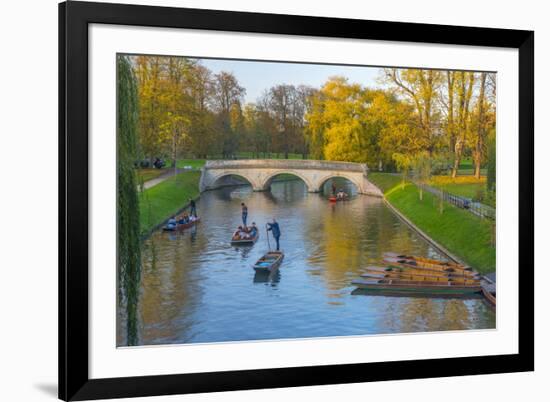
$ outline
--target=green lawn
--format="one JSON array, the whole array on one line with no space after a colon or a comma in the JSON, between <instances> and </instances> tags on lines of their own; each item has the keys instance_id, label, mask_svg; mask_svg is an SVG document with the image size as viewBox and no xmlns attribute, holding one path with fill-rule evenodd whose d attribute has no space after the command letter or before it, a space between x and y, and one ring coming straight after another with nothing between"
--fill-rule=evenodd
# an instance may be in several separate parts
<instances>
[{"instance_id":1,"label":"green lawn","mask_svg":"<svg viewBox=\"0 0 550 402\"><path fill-rule=\"evenodd\" d=\"M371 173L368 178L374 183L381 186L384 191L386 199L389 202L429 236L473 267L480 273L486 273L495 271L495 249L492 245L493 233L493 222L486 219L481 219L466 211L445 203L442 214L439 210L439 200L433 195L424 191L423 200L420 201L417 187L413 184L408 182L402 190L399 177L381 173Z\"/></svg>"},{"instance_id":2,"label":"green lawn","mask_svg":"<svg viewBox=\"0 0 550 402\"><path fill-rule=\"evenodd\" d=\"M199 186L200 172L196 171L192 171L179 174L169 178L155 186L150 188L139 194L140 210L140 230L142 234L145 234L157 225L163 222L173 214L180 210L184 205L188 203L189 198L196 198L199 194Z\"/></svg>"},{"instance_id":3,"label":"green lawn","mask_svg":"<svg viewBox=\"0 0 550 402\"><path fill-rule=\"evenodd\" d=\"M486 186L487 186L487 181L485 176L482 176L479 180L472 176L459 176L454 179L448 176L433 176L429 184L434 187L439 188L449 193L460 196L472 199L493 207L495 207L495 197L488 193Z\"/></svg>"},{"instance_id":4,"label":"green lawn","mask_svg":"<svg viewBox=\"0 0 550 402\"><path fill-rule=\"evenodd\" d=\"M159 176L165 172L166 170L162 169L150 168L144 168L146 169L141 169L137 170L138 180L138 184L141 180L144 182L146 182L155 178Z\"/></svg>"},{"instance_id":5,"label":"green lawn","mask_svg":"<svg viewBox=\"0 0 550 402\"><path fill-rule=\"evenodd\" d=\"M196 169L199 169L203 167L206 161L205 159L182 159L177 161L177 164L176 164L178 168L183 168L186 166L190 166Z\"/></svg>"},{"instance_id":6,"label":"green lawn","mask_svg":"<svg viewBox=\"0 0 550 402\"><path fill-rule=\"evenodd\" d=\"M457 173L459 176L474 175L474 166L473 161L471 157L469 157L462 160L459 166L458 172ZM481 168L481 175L485 176L487 172L487 168Z\"/></svg>"},{"instance_id":7,"label":"green lawn","mask_svg":"<svg viewBox=\"0 0 550 402\"><path fill-rule=\"evenodd\" d=\"M434 185L434 187L439 188L449 193L460 196L473 199L477 197L480 193L483 194L485 190L485 183L470 183L466 184L454 183L448 183L450 184Z\"/></svg>"},{"instance_id":8,"label":"green lawn","mask_svg":"<svg viewBox=\"0 0 550 402\"><path fill-rule=\"evenodd\" d=\"M380 188L384 193L398 185L402 183L402 176L395 174L373 172L368 174L368 180L370 181Z\"/></svg>"}]
</instances>

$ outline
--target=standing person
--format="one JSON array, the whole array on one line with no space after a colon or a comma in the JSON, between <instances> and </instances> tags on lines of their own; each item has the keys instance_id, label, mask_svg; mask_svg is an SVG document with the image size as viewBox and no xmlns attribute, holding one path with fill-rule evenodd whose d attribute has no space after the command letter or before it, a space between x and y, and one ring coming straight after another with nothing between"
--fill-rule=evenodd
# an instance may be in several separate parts
<instances>
[{"instance_id":1,"label":"standing person","mask_svg":"<svg viewBox=\"0 0 550 402\"><path fill-rule=\"evenodd\" d=\"M332 184L332 195L335 196L336 194L336 187L333 181Z\"/></svg>"},{"instance_id":2,"label":"standing person","mask_svg":"<svg viewBox=\"0 0 550 402\"><path fill-rule=\"evenodd\" d=\"M197 217L196 210L196 205L195 201L191 198L189 199L190 211L190 215Z\"/></svg>"},{"instance_id":3,"label":"standing person","mask_svg":"<svg viewBox=\"0 0 550 402\"><path fill-rule=\"evenodd\" d=\"M244 226L246 227L247 225L246 220L247 222L248 208L243 201L241 204L242 210L242 221Z\"/></svg>"},{"instance_id":4,"label":"standing person","mask_svg":"<svg viewBox=\"0 0 550 402\"><path fill-rule=\"evenodd\" d=\"M267 231L272 231L273 237L275 238L276 242L276 249L278 252L280 248L279 243L279 239L281 234L279 225L276 221L274 217L272 223L268 223L267 225L268 227Z\"/></svg>"}]
</instances>

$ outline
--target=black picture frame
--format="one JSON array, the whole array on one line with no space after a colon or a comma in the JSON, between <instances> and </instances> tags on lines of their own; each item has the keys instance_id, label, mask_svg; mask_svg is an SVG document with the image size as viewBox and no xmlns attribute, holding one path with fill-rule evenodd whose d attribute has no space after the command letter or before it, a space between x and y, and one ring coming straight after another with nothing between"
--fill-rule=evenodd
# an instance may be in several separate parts
<instances>
[{"instance_id":1,"label":"black picture frame","mask_svg":"<svg viewBox=\"0 0 550 402\"><path fill-rule=\"evenodd\" d=\"M282 387L513 372L534 371L534 38L532 31L329 18L131 5L71 1L59 4L59 398L66 400L83 400ZM519 262L519 342L517 354L321 366L99 379L89 379L88 276L89 247L88 240L88 25L92 23L157 27L184 28L221 31L297 35L512 48L519 50Z\"/></svg>"}]
</instances>

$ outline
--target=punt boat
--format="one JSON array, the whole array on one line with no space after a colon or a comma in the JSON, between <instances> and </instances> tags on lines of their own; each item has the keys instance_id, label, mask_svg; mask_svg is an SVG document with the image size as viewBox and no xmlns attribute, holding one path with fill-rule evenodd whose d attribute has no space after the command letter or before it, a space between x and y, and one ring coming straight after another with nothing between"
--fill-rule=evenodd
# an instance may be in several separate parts
<instances>
[{"instance_id":1,"label":"punt boat","mask_svg":"<svg viewBox=\"0 0 550 402\"><path fill-rule=\"evenodd\" d=\"M490 291L483 287L482 288L482 292L486 299L492 306L496 306L496 294Z\"/></svg>"},{"instance_id":2,"label":"punt boat","mask_svg":"<svg viewBox=\"0 0 550 402\"><path fill-rule=\"evenodd\" d=\"M278 269L284 257L284 253L281 251L269 251L256 262L253 267L256 272L260 272L269 273L273 272Z\"/></svg>"},{"instance_id":3,"label":"punt boat","mask_svg":"<svg viewBox=\"0 0 550 402\"><path fill-rule=\"evenodd\" d=\"M398 258L384 257L384 262L393 266L427 270L437 272L446 272L458 274L462 276L471 277L476 277L479 275L468 268L464 268L441 265L430 264L426 264L413 260L400 259Z\"/></svg>"},{"instance_id":4,"label":"punt boat","mask_svg":"<svg viewBox=\"0 0 550 402\"><path fill-rule=\"evenodd\" d=\"M414 281L447 283L448 282L458 283L468 285L480 285L480 281L463 277L457 277L438 275L428 275L421 273L397 272L381 272L368 270L360 276L367 279L386 279L407 280Z\"/></svg>"},{"instance_id":5,"label":"punt boat","mask_svg":"<svg viewBox=\"0 0 550 402\"><path fill-rule=\"evenodd\" d=\"M193 221L192 221L182 224L177 223L176 226L172 227L166 226L163 227L163 231L170 232L179 231L184 230L190 228L200 222L200 217L198 217Z\"/></svg>"},{"instance_id":6,"label":"punt boat","mask_svg":"<svg viewBox=\"0 0 550 402\"><path fill-rule=\"evenodd\" d=\"M352 281L352 285L365 290L376 292L419 294L450 295L460 295L480 293L482 289L480 285L473 285L458 283L451 281L447 282L402 280L383 278L385 279L376 279L361 279Z\"/></svg>"},{"instance_id":7,"label":"punt boat","mask_svg":"<svg viewBox=\"0 0 550 402\"><path fill-rule=\"evenodd\" d=\"M400 265L396 266L389 266L385 267L377 266L370 266L366 267L366 271L371 273L384 274L414 275L425 277L429 277L459 279L469 279L478 281L482 278L478 275L466 276L460 272L450 272L443 270L435 270L415 267L403 266Z\"/></svg>"},{"instance_id":8,"label":"punt boat","mask_svg":"<svg viewBox=\"0 0 550 402\"><path fill-rule=\"evenodd\" d=\"M247 246L252 245L258 240L259 236L259 230L257 230L255 236L253 236L249 238L242 239L233 237L231 240L231 245L238 246Z\"/></svg>"},{"instance_id":9,"label":"punt boat","mask_svg":"<svg viewBox=\"0 0 550 402\"><path fill-rule=\"evenodd\" d=\"M390 258L401 259L411 261L415 261L419 265L423 265L427 267L436 266L448 267L471 271L471 268L454 262L437 260L425 257L409 255L401 254L390 252L385 252L384 257Z\"/></svg>"}]
</instances>

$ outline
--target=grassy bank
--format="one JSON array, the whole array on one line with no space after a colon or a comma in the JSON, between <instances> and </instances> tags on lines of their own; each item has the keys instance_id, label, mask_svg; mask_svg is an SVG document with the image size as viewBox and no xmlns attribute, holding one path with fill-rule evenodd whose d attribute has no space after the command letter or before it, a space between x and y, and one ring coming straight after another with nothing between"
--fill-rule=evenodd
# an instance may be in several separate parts
<instances>
[{"instance_id":1,"label":"grassy bank","mask_svg":"<svg viewBox=\"0 0 550 402\"><path fill-rule=\"evenodd\" d=\"M141 169L137 170L138 182L138 183L142 182L144 183L148 181L156 178L165 172L166 171L162 169L150 168L144 168L146 169Z\"/></svg>"},{"instance_id":2,"label":"grassy bank","mask_svg":"<svg viewBox=\"0 0 550 402\"><path fill-rule=\"evenodd\" d=\"M417 226L434 240L462 259L481 273L493 272L495 268L495 248L491 246L493 235L493 221L481 219L466 211L445 203L441 214L439 208L439 199L431 194L424 191L423 200L420 200L417 187L408 181L402 189L400 176L379 173L373 173L368 176L372 182L380 187L384 192L386 200L390 203Z\"/></svg>"},{"instance_id":3,"label":"grassy bank","mask_svg":"<svg viewBox=\"0 0 550 402\"><path fill-rule=\"evenodd\" d=\"M478 179L473 176L458 176L455 178L448 176L432 176L429 184L434 187L439 188L452 194L469 198L475 198L483 195L486 189L487 181L485 175Z\"/></svg>"},{"instance_id":4,"label":"grassy bank","mask_svg":"<svg viewBox=\"0 0 550 402\"><path fill-rule=\"evenodd\" d=\"M199 169L203 167L206 161L205 159L179 159L176 164L178 168L183 168L187 166L191 166L192 168Z\"/></svg>"},{"instance_id":5,"label":"grassy bank","mask_svg":"<svg viewBox=\"0 0 550 402\"><path fill-rule=\"evenodd\" d=\"M188 202L189 198L196 198L199 194L199 186L200 172L196 171L192 171L179 174L169 178L155 186L148 189L139 195L140 200L140 230L143 235L167 219L171 215L175 213L184 206Z\"/></svg>"}]
</instances>

